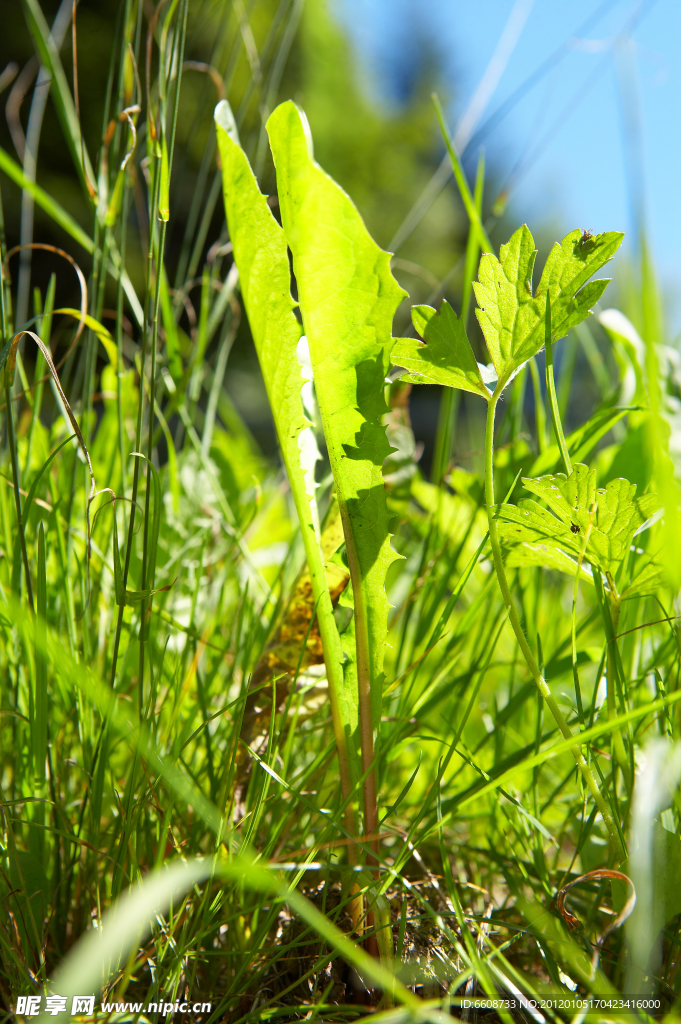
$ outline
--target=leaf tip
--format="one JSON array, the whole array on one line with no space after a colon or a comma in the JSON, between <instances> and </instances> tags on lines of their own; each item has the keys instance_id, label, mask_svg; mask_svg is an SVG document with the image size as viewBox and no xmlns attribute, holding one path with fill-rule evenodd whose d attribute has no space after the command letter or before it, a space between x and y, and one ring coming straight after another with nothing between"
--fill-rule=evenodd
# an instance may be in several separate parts
<instances>
[{"instance_id":1,"label":"leaf tip","mask_svg":"<svg viewBox=\"0 0 681 1024\"><path fill-rule=\"evenodd\" d=\"M219 101L214 110L214 119L216 126L222 128L230 138L238 145L240 144L238 130L231 106L225 98Z\"/></svg>"}]
</instances>

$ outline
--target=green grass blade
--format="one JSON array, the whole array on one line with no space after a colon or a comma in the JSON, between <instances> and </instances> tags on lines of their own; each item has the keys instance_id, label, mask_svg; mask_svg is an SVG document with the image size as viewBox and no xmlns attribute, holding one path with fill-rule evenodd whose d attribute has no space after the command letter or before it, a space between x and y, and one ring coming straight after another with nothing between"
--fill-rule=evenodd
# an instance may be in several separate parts
<instances>
[{"instance_id":1,"label":"green grass blade","mask_svg":"<svg viewBox=\"0 0 681 1024\"><path fill-rule=\"evenodd\" d=\"M484 784L458 801L453 797L457 814L465 806L504 786L521 772L528 771L550 759L572 750L576 741L581 746L595 739L609 734L648 715L654 716L658 712L674 704L681 699L681 690L640 706L614 718L602 721L571 738L567 738L525 759ZM455 811L449 811L450 816Z\"/></svg>"},{"instance_id":2,"label":"green grass blade","mask_svg":"<svg viewBox=\"0 0 681 1024\"><path fill-rule=\"evenodd\" d=\"M52 976L52 988L69 1000L68 1011L56 1017L45 1016L43 1020L58 1019L70 1019L71 996L82 993L99 993L111 977L126 963L129 956L140 944L156 915L166 914L171 906L183 902L190 887L211 877L213 870L213 860L180 861L149 875L139 884L132 885L116 902L103 918L99 927L88 931L73 948Z\"/></svg>"},{"instance_id":3,"label":"green grass blade","mask_svg":"<svg viewBox=\"0 0 681 1024\"><path fill-rule=\"evenodd\" d=\"M27 518L36 494L37 488L44 473L49 467L57 455L68 443L73 441L76 436L75 434L71 434L60 443L54 450L35 476L27 495L24 506L24 516Z\"/></svg>"},{"instance_id":4,"label":"green grass blade","mask_svg":"<svg viewBox=\"0 0 681 1024\"><path fill-rule=\"evenodd\" d=\"M589 453L595 446L628 412L633 411L629 407L599 410L577 429L566 437L566 446L571 458L575 462L583 462ZM542 454L537 457L530 467L528 475L532 477L540 476L555 469L561 456L560 450L557 443L547 447Z\"/></svg>"},{"instance_id":5,"label":"green grass blade","mask_svg":"<svg viewBox=\"0 0 681 1024\"><path fill-rule=\"evenodd\" d=\"M88 931L53 975L52 988L70 999L76 993L100 990L108 979L136 948L156 915L167 913L173 903L182 902L187 891L192 886L212 878L239 883L254 891L269 894L288 904L339 955L356 968L364 980L389 991L411 1011L412 1021L431 1019L428 1007L403 984L396 979L392 972L372 958L346 936L303 895L288 886L273 872L242 857L231 863L210 859L178 862L153 872L140 884L132 886L123 894L101 922L101 927ZM434 1020L452 1020L448 1015L438 1012L432 1015ZM69 1019L69 1014L65 1013L51 1019Z\"/></svg>"},{"instance_id":6,"label":"green grass blade","mask_svg":"<svg viewBox=\"0 0 681 1024\"><path fill-rule=\"evenodd\" d=\"M480 211L473 197L458 156L454 149L444 117L444 113L438 97L435 93L432 97L443 138L445 142L454 174L467 215L472 226L476 227L480 247L486 253L494 253L494 248L488 236L481 219Z\"/></svg>"},{"instance_id":7,"label":"green grass blade","mask_svg":"<svg viewBox=\"0 0 681 1024\"><path fill-rule=\"evenodd\" d=\"M0 147L0 168L17 186L31 194L38 205L84 249L91 255L94 251L94 244L92 240L68 212L42 188L26 176L21 168L5 150Z\"/></svg>"},{"instance_id":8,"label":"green grass blade","mask_svg":"<svg viewBox=\"0 0 681 1024\"><path fill-rule=\"evenodd\" d=\"M41 785L45 779L45 767L47 751L47 727L48 723L47 692L47 666L44 652L45 634L45 625L47 613L47 592L44 524L40 522L38 533L38 551L36 601L36 632L38 636L36 642L35 689L34 702L33 747L34 770L36 778Z\"/></svg>"},{"instance_id":9,"label":"green grass blade","mask_svg":"<svg viewBox=\"0 0 681 1024\"><path fill-rule=\"evenodd\" d=\"M96 179L84 143L74 103L61 62L60 56L52 37L38 0L23 0L24 13L41 63L50 72L52 79L52 93L66 142L85 192L91 200L95 194L94 183Z\"/></svg>"}]
</instances>

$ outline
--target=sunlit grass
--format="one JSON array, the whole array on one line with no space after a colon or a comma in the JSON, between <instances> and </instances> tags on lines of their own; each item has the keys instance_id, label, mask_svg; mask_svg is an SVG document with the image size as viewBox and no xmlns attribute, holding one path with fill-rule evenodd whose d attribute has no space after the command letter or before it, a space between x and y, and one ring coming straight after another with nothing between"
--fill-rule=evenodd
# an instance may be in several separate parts
<instances>
[{"instance_id":1,"label":"sunlit grass","mask_svg":"<svg viewBox=\"0 0 681 1024\"><path fill-rule=\"evenodd\" d=\"M15 255L3 270L3 449L0 483L0 677L2 748L2 993L7 1006L52 986L62 996L94 991L99 1002L211 1002L200 1020L351 1019L378 1006L394 1021L459 1015L455 1000L475 994L539 997L655 991L670 1005L678 998L679 824L676 759L680 654L676 617L678 500L664 418L679 396L673 363L663 349L654 278L646 256L639 292L641 338L625 318L594 317L554 348L555 388L541 361L522 368L503 395L486 449L499 503L529 496L520 482L581 463L597 468L599 487L622 476L661 496L665 518L637 536L605 589L515 557L490 541L484 474L462 469L464 426L481 463L485 442L468 399L443 402L432 483L422 473L408 411L409 386L396 381L385 389L387 439L395 450L383 468L393 550L403 557L388 568L389 627L375 771L378 782L376 830L367 811L366 769L358 755L342 782L320 633L291 476L263 452L229 396L230 352L247 314L222 209L212 110L225 91L256 171L267 158L265 125L296 30L297 6L283 3L263 14L236 3L219 19L211 5L182 1L159 8L153 25L135 0L125 0L111 46L110 86L100 151L89 156L79 130L76 102L35 0L26 3L39 57L51 66L56 109L90 215L80 223L26 177L14 156L0 152L0 169L64 229L64 245L81 270L80 307L61 305L60 290L73 269L53 251L56 277L18 324ZM326 455L317 469L319 515L330 596L329 627L347 630L353 611L344 587L343 539ZM598 942L628 894L596 874L569 891L568 907L584 924L571 934L555 909L557 892L584 873L615 867L635 880L640 905L627 924ZM492 248L483 226L483 162L473 195L459 177L471 223L462 305L467 312L480 249ZM599 398L587 421L564 438L560 421L587 373ZM565 727L581 738L582 772L535 684L545 679ZM178 178L199 147L197 182L189 210L175 208ZM624 587L659 549L662 572L629 596ZM517 622L509 622L501 574L505 572ZM201 40L207 24L216 35L212 55ZM645 961L659 929L663 937L651 963Z\"/></svg>"}]
</instances>

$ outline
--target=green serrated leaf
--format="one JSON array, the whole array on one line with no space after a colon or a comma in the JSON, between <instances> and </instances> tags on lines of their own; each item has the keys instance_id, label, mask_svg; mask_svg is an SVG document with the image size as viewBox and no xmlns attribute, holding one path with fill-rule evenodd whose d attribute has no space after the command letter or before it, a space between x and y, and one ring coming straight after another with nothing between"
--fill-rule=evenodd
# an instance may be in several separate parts
<instances>
[{"instance_id":1,"label":"green serrated leaf","mask_svg":"<svg viewBox=\"0 0 681 1024\"><path fill-rule=\"evenodd\" d=\"M545 543L533 543L526 541L523 541L511 548L505 563L511 567L540 566L562 572L573 577L579 572L580 578L586 582L593 583L593 578L587 567L571 558L557 546Z\"/></svg>"},{"instance_id":2,"label":"green serrated leaf","mask_svg":"<svg viewBox=\"0 0 681 1024\"><path fill-rule=\"evenodd\" d=\"M585 240L577 229L554 246L546 263L537 292L533 293L533 272L536 255L533 238L527 226L523 225L500 250L499 260L493 254L483 254L479 268L479 281L473 284L479 307L476 311L501 386L507 383L513 372L543 348L546 307L546 294L550 294L552 340L560 338L590 314L590 307L598 301L608 281L597 281L587 284L589 278L610 260L621 243L623 233L609 232Z\"/></svg>"},{"instance_id":3,"label":"green serrated leaf","mask_svg":"<svg viewBox=\"0 0 681 1024\"><path fill-rule=\"evenodd\" d=\"M419 384L439 384L471 392L487 399L491 395L483 380L481 372L466 335L464 324L447 301L443 300L440 312L427 305L412 307L412 318L416 329L424 340L425 344L415 339L399 338L395 340L391 355L393 364L404 367L412 372L400 378L404 381Z\"/></svg>"},{"instance_id":4,"label":"green serrated leaf","mask_svg":"<svg viewBox=\"0 0 681 1024\"><path fill-rule=\"evenodd\" d=\"M522 478L523 485L547 503L552 511L566 524L570 526L574 523L585 531L593 521L593 514L596 497L596 470L590 470L585 464L577 464L568 478L562 473L544 476L537 479Z\"/></svg>"},{"instance_id":5,"label":"green serrated leaf","mask_svg":"<svg viewBox=\"0 0 681 1024\"><path fill-rule=\"evenodd\" d=\"M347 760L345 735L356 730L358 692L348 694L344 685L341 644L335 624L319 530L314 484L315 438L303 405L301 390L305 379L299 353L303 332L295 313L296 304L291 294L291 278L286 235L274 217L239 143L235 121L228 103L223 100L215 109L216 129L221 160L225 209L235 261L239 270L240 286L261 368L300 525L323 644L339 757Z\"/></svg>"},{"instance_id":6,"label":"green serrated leaf","mask_svg":"<svg viewBox=\"0 0 681 1024\"><path fill-rule=\"evenodd\" d=\"M543 544L560 543L573 554L579 554L581 547L573 536L568 536L564 524L532 499L523 499L516 505L505 505L497 506L496 514L499 520L499 533L502 540L508 544L526 543L539 545Z\"/></svg>"},{"instance_id":7,"label":"green serrated leaf","mask_svg":"<svg viewBox=\"0 0 681 1024\"><path fill-rule=\"evenodd\" d=\"M499 522L499 533L505 544L514 546L512 564L544 564L557 569L568 555L578 558L584 553L584 560L600 569L612 580L629 551L634 534L661 506L657 496L651 494L635 497L636 487L623 479L612 480L604 488L596 489L596 471L577 463L569 477L559 474L533 479L523 478L523 485L548 505L550 512L531 499L524 499L516 506L505 504L497 507L495 515ZM539 562L545 548L547 561Z\"/></svg>"},{"instance_id":8,"label":"green serrated leaf","mask_svg":"<svg viewBox=\"0 0 681 1024\"><path fill-rule=\"evenodd\" d=\"M382 463L390 451L381 417L387 412L383 386L389 366L392 317L405 294L390 273L390 255L379 248L368 233L353 202L313 159L309 127L302 111L291 100L277 107L267 124L276 169L282 221L292 255L304 327L308 340L318 403L342 515L353 582L358 640L362 621L366 619L374 722L379 718L388 609L385 582L388 567L398 557L391 549Z\"/></svg>"},{"instance_id":9,"label":"green serrated leaf","mask_svg":"<svg viewBox=\"0 0 681 1024\"><path fill-rule=\"evenodd\" d=\"M292 297L286 237L274 218L241 147L229 105L223 100L216 109L215 119L222 166L225 208L236 263L239 269L240 286L264 379L303 534L315 527L300 460L300 436L311 426L304 410L301 395L303 380L297 352L302 330L294 311L297 305Z\"/></svg>"}]
</instances>

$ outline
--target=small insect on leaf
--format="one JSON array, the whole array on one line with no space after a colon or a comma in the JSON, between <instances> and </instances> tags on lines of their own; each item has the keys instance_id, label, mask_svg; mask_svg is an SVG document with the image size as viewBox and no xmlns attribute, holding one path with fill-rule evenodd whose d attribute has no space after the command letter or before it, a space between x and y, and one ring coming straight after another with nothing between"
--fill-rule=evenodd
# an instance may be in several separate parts
<instances>
[{"instance_id":1,"label":"small insect on leaf","mask_svg":"<svg viewBox=\"0 0 681 1024\"><path fill-rule=\"evenodd\" d=\"M590 315L608 283L606 279L590 280L613 257L623 238L621 233L611 232L595 235L575 229L554 245L548 257L537 289L533 292L533 272L536 255L535 243L527 226L523 224L499 250L499 258L487 252L481 257L477 280L473 284L478 306L476 313L497 377L496 390L500 392L524 363L544 347L546 335L546 307L549 299L551 308L551 340L555 341L566 336L570 329Z\"/></svg>"},{"instance_id":2,"label":"small insect on leaf","mask_svg":"<svg viewBox=\"0 0 681 1024\"><path fill-rule=\"evenodd\" d=\"M585 229L582 234L581 241L583 243L593 238L593 233L591 229Z\"/></svg>"},{"instance_id":3,"label":"small insect on leaf","mask_svg":"<svg viewBox=\"0 0 681 1024\"><path fill-rule=\"evenodd\" d=\"M581 531L579 526L573 522L571 522L571 526L570 527L571 531L573 534L577 534Z\"/></svg>"}]
</instances>

